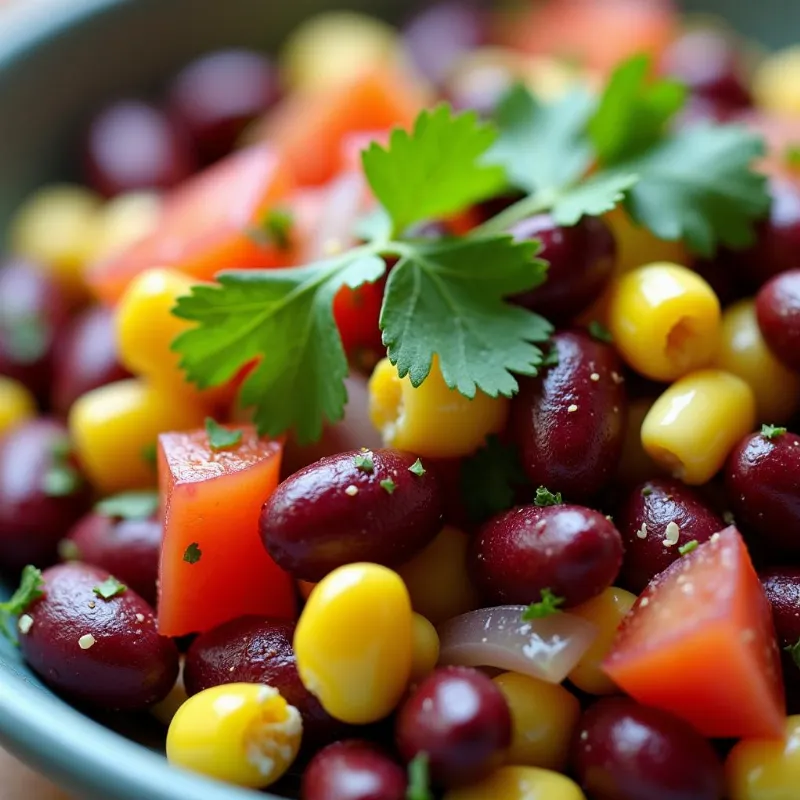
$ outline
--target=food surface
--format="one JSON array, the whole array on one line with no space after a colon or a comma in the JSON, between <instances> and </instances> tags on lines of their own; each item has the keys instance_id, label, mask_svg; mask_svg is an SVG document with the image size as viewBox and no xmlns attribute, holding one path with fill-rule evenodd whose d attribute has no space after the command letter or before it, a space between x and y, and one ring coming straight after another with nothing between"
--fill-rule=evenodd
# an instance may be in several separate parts
<instances>
[{"instance_id":1,"label":"food surface","mask_svg":"<svg viewBox=\"0 0 800 800\"><path fill-rule=\"evenodd\" d=\"M153 97L112 97L87 125L74 161L84 182L43 185L21 204L8 230L9 251L0 258L0 573L20 587L0 608L0 629L45 685L91 714L151 714L163 727L170 763L239 786L302 800L798 800L800 789L800 114L797 52L763 54L719 21L682 19L666 0L551 0L490 13L464 0L440 0L398 28L356 13L329 12L305 21L274 55L235 49L206 53L171 76Z\"/></svg>"}]
</instances>

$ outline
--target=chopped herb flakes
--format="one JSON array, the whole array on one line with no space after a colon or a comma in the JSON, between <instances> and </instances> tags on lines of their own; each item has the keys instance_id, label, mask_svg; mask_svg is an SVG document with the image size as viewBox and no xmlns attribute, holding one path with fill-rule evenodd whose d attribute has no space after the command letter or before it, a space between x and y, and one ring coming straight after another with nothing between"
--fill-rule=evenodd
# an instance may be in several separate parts
<instances>
[{"instance_id":1,"label":"chopped herb flakes","mask_svg":"<svg viewBox=\"0 0 800 800\"><path fill-rule=\"evenodd\" d=\"M132 491L118 494L107 498L97 503L95 507L96 512L105 516L115 518L127 520L141 520L148 519L157 511L159 503L158 493L154 491Z\"/></svg>"},{"instance_id":2,"label":"chopped herb flakes","mask_svg":"<svg viewBox=\"0 0 800 800\"><path fill-rule=\"evenodd\" d=\"M17 616L25 612L32 603L45 595L44 588L45 584L41 571L29 564L23 569L19 586L9 600L0 604L0 633L13 642L8 626L9 618Z\"/></svg>"},{"instance_id":3,"label":"chopped herb flakes","mask_svg":"<svg viewBox=\"0 0 800 800\"><path fill-rule=\"evenodd\" d=\"M600 322L595 319L588 324L588 331L593 338L601 342L608 343L613 343L613 337L609 329Z\"/></svg>"},{"instance_id":4,"label":"chopped herb flakes","mask_svg":"<svg viewBox=\"0 0 800 800\"><path fill-rule=\"evenodd\" d=\"M795 665L800 669L800 638L794 645L790 645L784 648L785 652L788 652L791 656Z\"/></svg>"},{"instance_id":5,"label":"chopped herb flakes","mask_svg":"<svg viewBox=\"0 0 800 800\"><path fill-rule=\"evenodd\" d=\"M564 503L561 492L552 493L545 486L540 486L536 491L534 499L534 505L542 507L557 505Z\"/></svg>"},{"instance_id":6,"label":"chopped herb flakes","mask_svg":"<svg viewBox=\"0 0 800 800\"><path fill-rule=\"evenodd\" d=\"M380 485L388 494L392 495L397 488L396 484L390 477L389 479L380 480Z\"/></svg>"},{"instance_id":7,"label":"chopped herb flakes","mask_svg":"<svg viewBox=\"0 0 800 800\"><path fill-rule=\"evenodd\" d=\"M761 430L761 435L768 440L773 440L787 433L787 428L767 424L763 424Z\"/></svg>"},{"instance_id":8,"label":"chopped herb flakes","mask_svg":"<svg viewBox=\"0 0 800 800\"><path fill-rule=\"evenodd\" d=\"M190 564L195 564L202 558L202 553L197 542L192 542L186 549L183 556L184 561Z\"/></svg>"},{"instance_id":9,"label":"chopped herb flakes","mask_svg":"<svg viewBox=\"0 0 800 800\"><path fill-rule=\"evenodd\" d=\"M691 540L678 548L680 555L685 555L695 550L700 545L696 540Z\"/></svg>"},{"instance_id":10,"label":"chopped herb flakes","mask_svg":"<svg viewBox=\"0 0 800 800\"><path fill-rule=\"evenodd\" d=\"M97 596L105 600L109 600L124 593L128 588L112 576L100 584L94 587L92 591Z\"/></svg>"},{"instance_id":11,"label":"chopped herb flakes","mask_svg":"<svg viewBox=\"0 0 800 800\"><path fill-rule=\"evenodd\" d=\"M529 621L544 618L560 612L559 607L565 603L565 598L555 596L549 588L546 588L541 591L541 599L539 602L530 604L521 616L522 621Z\"/></svg>"},{"instance_id":12,"label":"chopped herb flakes","mask_svg":"<svg viewBox=\"0 0 800 800\"><path fill-rule=\"evenodd\" d=\"M237 446L241 443L243 434L242 430L238 429L229 429L220 425L212 417L207 417L205 421L205 429L207 434L209 446L212 450L216 451L230 449Z\"/></svg>"},{"instance_id":13,"label":"chopped herb flakes","mask_svg":"<svg viewBox=\"0 0 800 800\"><path fill-rule=\"evenodd\" d=\"M406 800L434 800L434 796L430 787L429 764L429 759L427 753L421 752L416 755L408 764L408 785L406 793Z\"/></svg>"},{"instance_id":14,"label":"chopped herb flakes","mask_svg":"<svg viewBox=\"0 0 800 800\"><path fill-rule=\"evenodd\" d=\"M42 490L45 495L52 497L64 497L72 495L83 487L83 478L70 461L71 455L71 449L69 441L64 438L56 441L53 445L51 451L52 460L50 465L45 471L42 477Z\"/></svg>"},{"instance_id":15,"label":"chopped herb flakes","mask_svg":"<svg viewBox=\"0 0 800 800\"><path fill-rule=\"evenodd\" d=\"M422 464L421 460L418 457L415 462L408 468L408 471L417 476L420 477L426 474L426 471Z\"/></svg>"},{"instance_id":16,"label":"chopped herb flakes","mask_svg":"<svg viewBox=\"0 0 800 800\"><path fill-rule=\"evenodd\" d=\"M374 472L374 464L372 454L371 452L366 452L362 453L359 453L354 456L353 461L356 468L368 474Z\"/></svg>"}]
</instances>

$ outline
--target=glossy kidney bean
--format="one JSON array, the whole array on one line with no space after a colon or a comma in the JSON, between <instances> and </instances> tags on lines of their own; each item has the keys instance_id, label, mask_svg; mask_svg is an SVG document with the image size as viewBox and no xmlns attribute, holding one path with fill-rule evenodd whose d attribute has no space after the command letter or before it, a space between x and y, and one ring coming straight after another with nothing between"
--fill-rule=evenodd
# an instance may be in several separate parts
<instances>
[{"instance_id":1,"label":"glossy kidney bean","mask_svg":"<svg viewBox=\"0 0 800 800\"><path fill-rule=\"evenodd\" d=\"M59 552L64 559L77 560L105 569L131 588L151 605L155 606L157 597L156 585L163 532L163 520L158 512L144 519L114 517L94 510L78 522L70 531L68 537L59 544Z\"/></svg>"},{"instance_id":2,"label":"glossy kidney bean","mask_svg":"<svg viewBox=\"0 0 800 800\"><path fill-rule=\"evenodd\" d=\"M771 567L760 571L759 575L767 597L771 605L776 632L781 647L793 646L800 641L800 567Z\"/></svg>"},{"instance_id":3,"label":"glossy kidney bean","mask_svg":"<svg viewBox=\"0 0 800 800\"><path fill-rule=\"evenodd\" d=\"M725 470L727 497L737 522L747 531L758 536L768 546L784 553L800 554L800 447L800 436L786 432L769 439L762 433L749 435L742 439L729 456Z\"/></svg>"},{"instance_id":4,"label":"glossy kidney bean","mask_svg":"<svg viewBox=\"0 0 800 800\"><path fill-rule=\"evenodd\" d=\"M536 239L542 244L538 257L548 262L547 280L543 285L513 298L514 302L536 312L544 314L555 323L566 323L590 306L602 292L612 275L617 255L615 239L608 225L600 218L586 216L574 227L564 227L557 225L550 214L540 214L517 223L509 231L517 241Z\"/></svg>"},{"instance_id":5,"label":"glossy kidney bean","mask_svg":"<svg viewBox=\"0 0 800 800\"><path fill-rule=\"evenodd\" d=\"M638 594L646 587L653 577L681 557L680 548L693 540L700 544L725 527L723 521L703 500L697 493L679 481L666 479L656 479L634 486L621 504L614 517L624 545L624 556L620 580L621 585Z\"/></svg>"},{"instance_id":6,"label":"glossy kidney bean","mask_svg":"<svg viewBox=\"0 0 800 800\"><path fill-rule=\"evenodd\" d=\"M52 396L52 405L57 412L66 416L73 402L84 393L109 383L129 377L129 373L118 363L114 316L114 310L101 306L93 306L80 313L70 324L56 343L54 358Z\"/></svg>"},{"instance_id":7,"label":"glossy kidney bean","mask_svg":"<svg viewBox=\"0 0 800 800\"><path fill-rule=\"evenodd\" d=\"M489 603L497 605L510 604L527 604L538 601L543 590L548 589L563 600L566 607L580 604L597 595L614 582L622 563L623 549L621 536L610 520L599 512L573 505L556 505L546 507L526 506L517 508L496 517L484 525L472 541L468 561L471 575L475 584Z\"/></svg>"},{"instance_id":8,"label":"glossy kidney bean","mask_svg":"<svg viewBox=\"0 0 800 800\"><path fill-rule=\"evenodd\" d=\"M28 564L46 566L56 561L58 543L72 526L88 509L90 498L88 487L69 457L69 443L66 428L55 420L41 418L14 426L0 442L0 568L15 571Z\"/></svg>"},{"instance_id":9,"label":"glossy kidney bean","mask_svg":"<svg viewBox=\"0 0 800 800\"><path fill-rule=\"evenodd\" d=\"M191 62L175 76L168 91L170 113L188 133L202 163L209 163L223 156L233 149L239 137L248 124L267 111L280 98L280 86L276 68L268 58L257 52L244 49L227 49L210 53Z\"/></svg>"},{"instance_id":10,"label":"glossy kidney bean","mask_svg":"<svg viewBox=\"0 0 800 800\"><path fill-rule=\"evenodd\" d=\"M578 726L572 749L572 766L578 781L589 796L597 800L720 800L723 787L721 766L710 743L686 723L662 711L642 706L627 698L616 697L601 699L585 712Z\"/></svg>"},{"instance_id":11,"label":"glossy kidney bean","mask_svg":"<svg viewBox=\"0 0 800 800\"><path fill-rule=\"evenodd\" d=\"M46 399L49 392L53 366L53 349L68 320L68 305L59 286L53 278L33 264L15 258L0 265L0 373L23 383L38 399Z\"/></svg>"},{"instance_id":12,"label":"glossy kidney bean","mask_svg":"<svg viewBox=\"0 0 800 800\"><path fill-rule=\"evenodd\" d=\"M756 299L756 312L760 329L770 349L785 365L795 371L800 372L800 268L783 273L773 278L762 287Z\"/></svg>"},{"instance_id":13,"label":"glossy kidney bean","mask_svg":"<svg viewBox=\"0 0 800 800\"><path fill-rule=\"evenodd\" d=\"M354 450L325 458L294 474L281 484L266 503L261 513L260 530L265 547L279 565L301 580L317 581L335 568L352 562L365 561L391 566L408 560L432 540L442 526L442 498L437 478L430 468L420 475L410 471L417 457L404 451L384 449L370 451Z\"/></svg>"},{"instance_id":14,"label":"glossy kidney bean","mask_svg":"<svg viewBox=\"0 0 800 800\"><path fill-rule=\"evenodd\" d=\"M481 779L501 764L512 737L512 724L509 706L501 690L485 675L471 668L450 666L438 669L419 684L399 710L396 722L396 744L403 759L410 761L421 752L427 754L432 783L445 787L466 785Z\"/></svg>"},{"instance_id":15,"label":"glossy kidney bean","mask_svg":"<svg viewBox=\"0 0 800 800\"><path fill-rule=\"evenodd\" d=\"M558 365L547 368L536 378L521 381L521 390L512 403L511 429L520 449L523 466L531 482L563 493L569 500L578 502L590 498L603 488L613 476L621 455L625 431L626 398L622 365L612 347L578 331L559 332L552 338L552 347L558 358Z\"/></svg>"},{"instance_id":16,"label":"glossy kidney bean","mask_svg":"<svg viewBox=\"0 0 800 800\"><path fill-rule=\"evenodd\" d=\"M302 800L405 800L407 780L405 771L400 766L372 742L351 739L333 743L317 753L304 770L301 792Z\"/></svg>"},{"instance_id":17,"label":"glossy kidney bean","mask_svg":"<svg viewBox=\"0 0 800 800\"><path fill-rule=\"evenodd\" d=\"M89 565L73 562L52 567L44 572L44 596L29 606L20 622L20 648L25 661L52 687L70 699L103 710L140 710L164 698L172 689L178 674L178 650L170 639L158 635L154 610L131 589L126 589L106 600L93 590L111 578L107 571Z\"/></svg>"},{"instance_id":18,"label":"glossy kidney bean","mask_svg":"<svg viewBox=\"0 0 800 800\"><path fill-rule=\"evenodd\" d=\"M192 695L211 687L229 683L262 683L275 687L286 700L299 711L303 719L304 748L323 746L348 732L347 726L331 717L322 707L317 698L304 687L298 674L292 641L295 628L295 622L251 616L246 616L225 623L197 637L189 648L184 667L184 681L188 694Z\"/></svg>"},{"instance_id":19,"label":"glossy kidney bean","mask_svg":"<svg viewBox=\"0 0 800 800\"><path fill-rule=\"evenodd\" d=\"M115 102L100 111L89 126L84 143L84 167L88 184L103 195L110 196L140 189L170 189L192 174L195 164L191 146L183 131L158 108L146 102L134 99L124 99Z\"/></svg>"}]
</instances>

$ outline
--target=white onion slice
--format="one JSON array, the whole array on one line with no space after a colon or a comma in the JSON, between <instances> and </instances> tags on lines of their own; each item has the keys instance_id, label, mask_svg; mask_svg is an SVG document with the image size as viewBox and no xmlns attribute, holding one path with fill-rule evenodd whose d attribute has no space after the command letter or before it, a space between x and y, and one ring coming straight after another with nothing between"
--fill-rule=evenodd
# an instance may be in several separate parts
<instances>
[{"instance_id":1,"label":"white onion slice","mask_svg":"<svg viewBox=\"0 0 800 800\"><path fill-rule=\"evenodd\" d=\"M579 617L562 612L528 622L520 620L526 606L502 606L473 611L446 621L439 628L441 646L439 663L449 665L479 666L492 667L518 672L552 683L562 683L594 641L598 632L597 626Z\"/></svg>"}]
</instances>

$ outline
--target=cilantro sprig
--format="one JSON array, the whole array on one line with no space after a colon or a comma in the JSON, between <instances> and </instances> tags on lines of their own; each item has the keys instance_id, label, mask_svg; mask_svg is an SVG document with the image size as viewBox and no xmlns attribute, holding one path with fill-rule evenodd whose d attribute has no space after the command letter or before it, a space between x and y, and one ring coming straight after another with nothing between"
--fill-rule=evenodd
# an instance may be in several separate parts
<instances>
[{"instance_id":1,"label":"cilantro sprig","mask_svg":"<svg viewBox=\"0 0 800 800\"><path fill-rule=\"evenodd\" d=\"M31 565L27 565L22 571L20 584L8 601L0 603L0 634L11 641L14 641L9 629L8 624L11 618L16 617L24 613L32 603L45 595L44 589L45 583L41 571Z\"/></svg>"},{"instance_id":2,"label":"cilantro sprig","mask_svg":"<svg viewBox=\"0 0 800 800\"><path fill-rule=\"evenodd\" d=\"M565 598L556 596L548 587L541 590L541 600L531 604L526 608L521 617L522 622L549 617L560 612L560 608L565 602Z\"/></svg>"}]
</instances>

